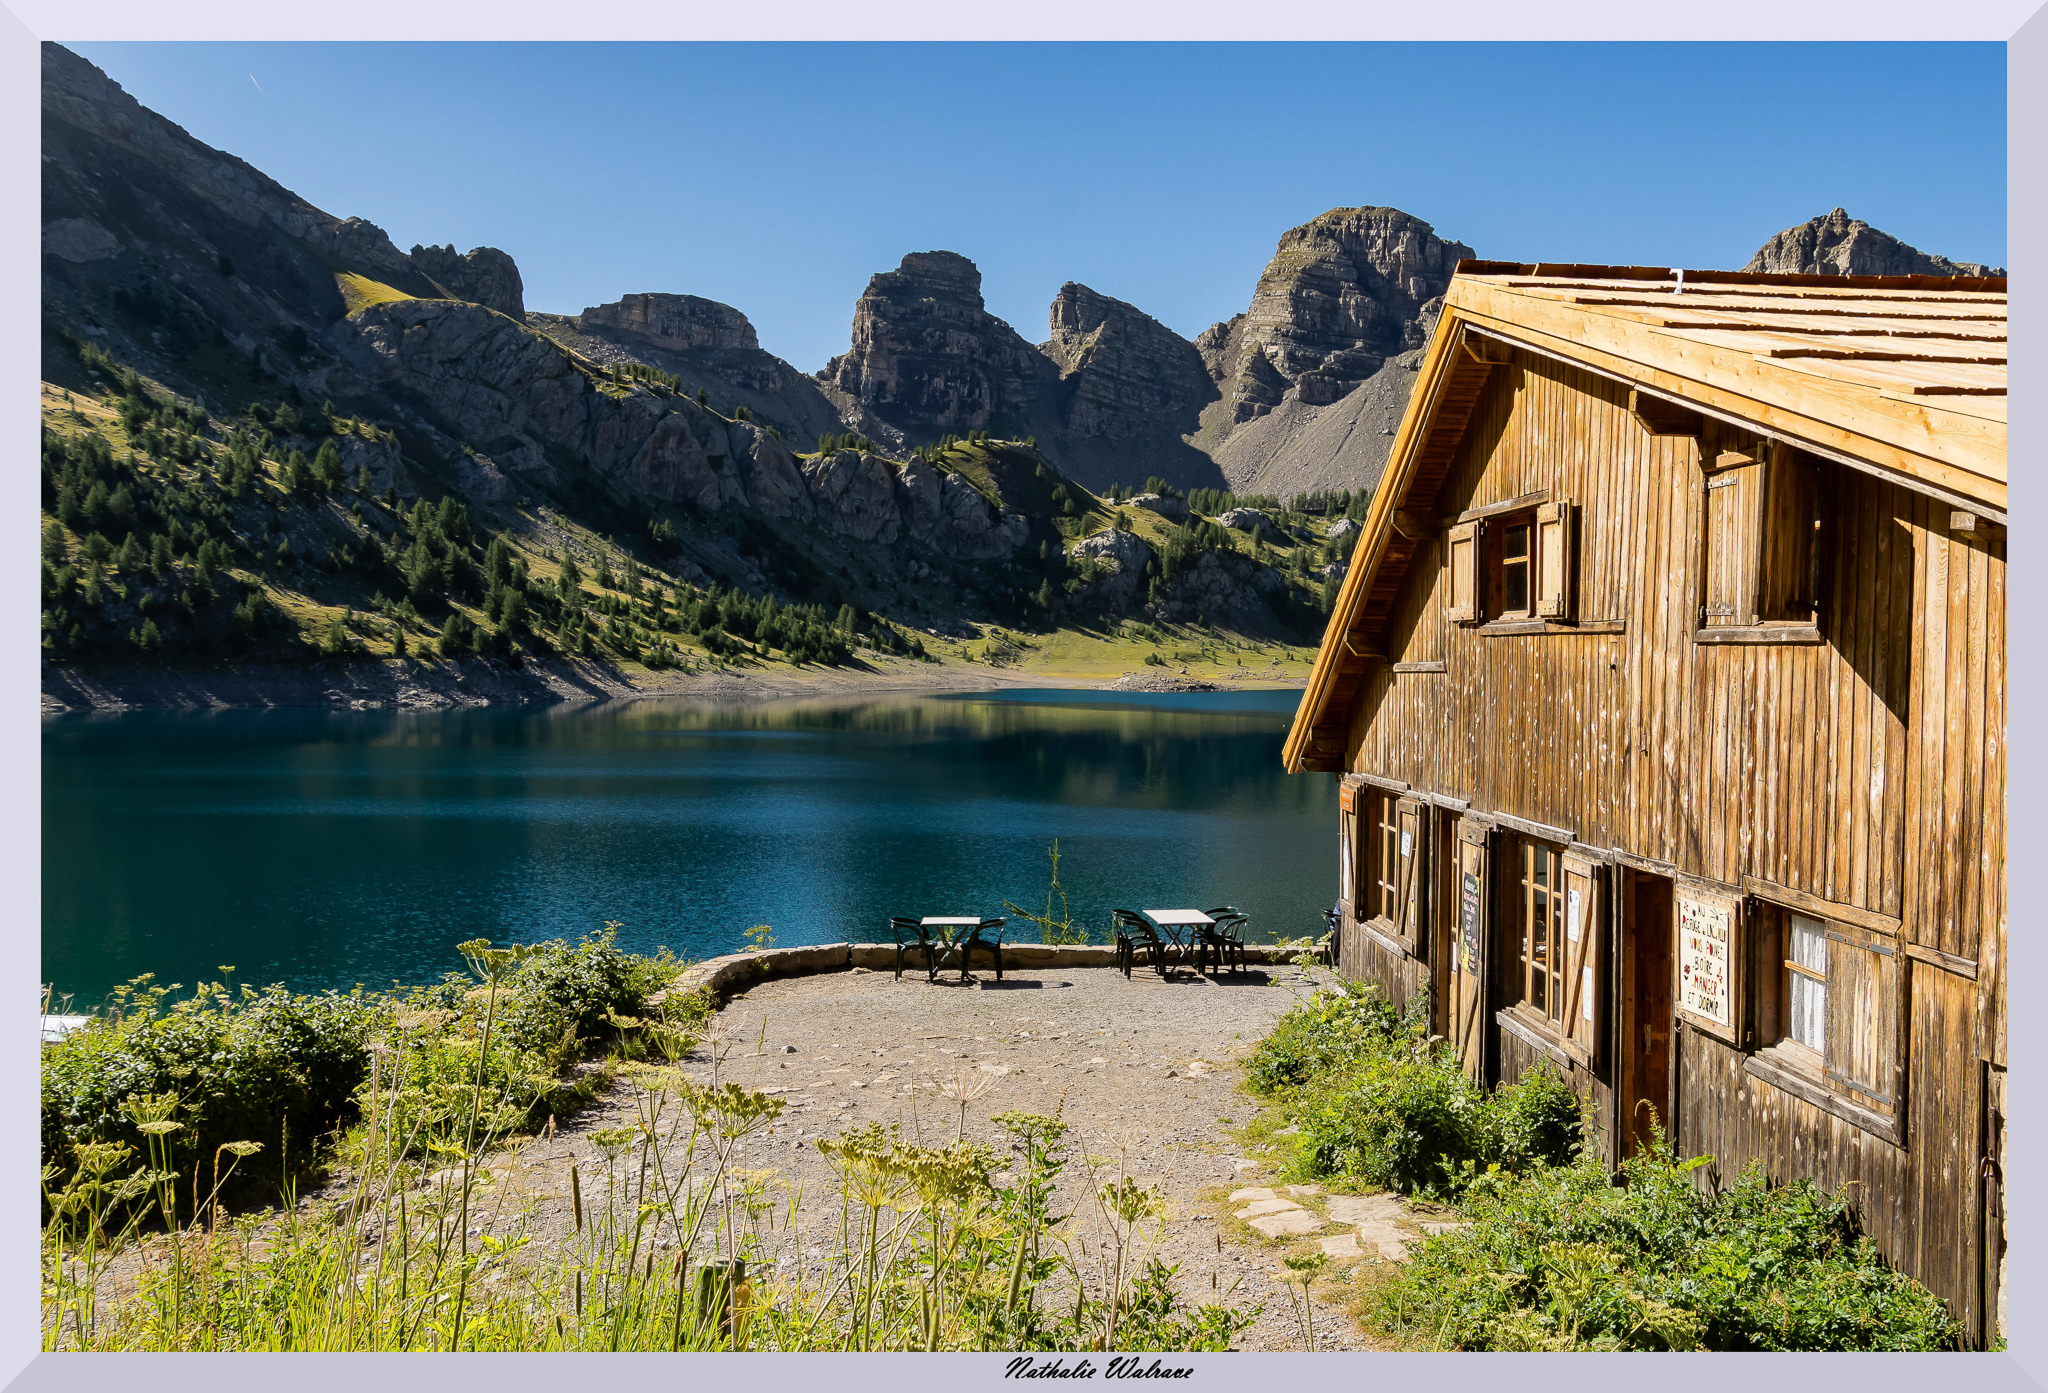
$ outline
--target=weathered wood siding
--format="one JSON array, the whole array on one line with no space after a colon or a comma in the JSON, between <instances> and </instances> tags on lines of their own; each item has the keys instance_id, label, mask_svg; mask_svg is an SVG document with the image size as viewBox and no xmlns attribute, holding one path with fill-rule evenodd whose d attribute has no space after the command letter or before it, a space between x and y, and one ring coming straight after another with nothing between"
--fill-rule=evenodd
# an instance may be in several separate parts
<instances>
[{"instance_id":1,"label":"weathered wood siding","mask_svg":"<svg viewBox=\"0 0 2048 1393\"><path fill-rule=\"evenodd\" d=\"M1372 938L1358 923L1347 904L1340 927L1336 967L1341 974L1352 979L1379 983L1397 1009L1405 1007L1410 998L1428 986L1430 975L1427 964L1405 953L1398 953Z\"/></svg>"}]
</instances>

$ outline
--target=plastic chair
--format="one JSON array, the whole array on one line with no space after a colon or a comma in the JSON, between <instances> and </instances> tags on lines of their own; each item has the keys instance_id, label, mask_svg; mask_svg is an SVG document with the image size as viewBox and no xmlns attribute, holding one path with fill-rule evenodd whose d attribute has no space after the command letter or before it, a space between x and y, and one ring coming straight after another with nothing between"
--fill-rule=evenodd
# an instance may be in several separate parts
<instances>
[{"instance_id":1,"label":"plastic chair","mask_svg":"<svg viewBox=\"0 0 2048 1393\"><path fill-rule=\"evenodd\" d=\"M1002 939L1006 924L1005 917L985 918L954 944L960 955L961 981L966 981L971 955L976 948L985 950L992 956L997 982L1002 981ZM993 930L993 939L984 936Z\"/></svg>"},{"instance_id":2,"label":"plastic chair","mask_svg":"<svg viewBox=\"0 0 2048 1393\"><path fill-rule=\"evenodd\" d=\"M1213 956L1219 971L1234 957L1238 972L1248 971L1244 932L1250 916L1235 907L1226 905L1204 911L1217 923L1202 932L1201 939Z\"/></svg>"},{"instance_id":3,"label":"plastic chair","mask_svg":"<svg viewBox=\"0 0 2048 1393\"><path fill-rule=\"evenodd\" d=\"M1118 909L1114 912L1117 929L1117 965L1129 979L1139 953L1149 953L1152 965L1162 978L1166 978L1172 946L1162 939L1150 921L1134 911Z\"/></svg>"},{"instance_id":4,"label":"plastic chair","mask_svg":"<svg viewBox=\"0 0 2048 1393\"><path fill-rule=\"evenodd\" d=\"M929 982L936 977L936 946L918 918L892 917L890 921L896 944L895 965L895 976L899 981L903 972L906 953L923 952Z\"/></svg>"}]
</instances>

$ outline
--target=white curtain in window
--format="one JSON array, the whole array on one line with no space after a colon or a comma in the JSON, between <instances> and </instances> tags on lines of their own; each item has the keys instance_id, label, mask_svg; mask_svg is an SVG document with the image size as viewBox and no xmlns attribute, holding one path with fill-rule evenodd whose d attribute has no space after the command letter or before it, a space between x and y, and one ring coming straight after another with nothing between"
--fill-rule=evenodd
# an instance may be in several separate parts
<instances>
[{"instance_id":1,"label":"white curtain in window","mask_svg":"<svg viewBox=\"0 0 2048 1393\"><path fill-rule=\"evenodd\" d=\"M1827 994L1824 980L1816 980L1801 973L1788 970L1789 1038L1825 1054L1825 1026L1827 1010ZM1827 941L1824 928L1818 921L1794 914L1790 916L1789 960L1825 978L1827 967Z\"/></svg>"}]
</instances>

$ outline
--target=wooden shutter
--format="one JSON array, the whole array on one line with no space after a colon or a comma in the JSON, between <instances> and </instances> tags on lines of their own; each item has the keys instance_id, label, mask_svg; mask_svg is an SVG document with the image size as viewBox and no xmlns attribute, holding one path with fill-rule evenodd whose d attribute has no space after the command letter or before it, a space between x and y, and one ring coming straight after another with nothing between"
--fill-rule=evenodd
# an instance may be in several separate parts
<instances>
[{"instance_id":1,"label":"wooden shutter","mask_svg":"<svg viewBox=\"0 0 2048 1393\"><path fill-rule=\"evenodd\" d=\"M1572 569L1572 505L1568 499L1540 504L1536 510L1535 531L1535 612L1539 617L1556 618L1569 616Z\"/></svg>"},{"instance_id":2,"label":"wooden shutter","mask_svg":"<svg viewBox=\"0 0 2048 1393\"><path fill-rule=\"evenodd\" d=\"M1458 1052L1464 1073L1475 1080L1482 1078L1484 1063L1485 978L1488 908L1492 891L1487 826L1461 818L1457 831L1456 903L1452 920L1452 1041Z\"/></svg>"},{"instance_id":3,"label":"wooden shutter","mask_svg":"<svg viewBox=\"0 0 2048 1393\"><path fill-rule=\"evenodd\" d=\"M1856 1102L1875 1111L1894 1116L1898 1097L1897 1041L1898 955L1893 945L1874 936L1830 924L1827 930L1828 952L1825 1054L1827 1078Z\"/></svg>"},{"instance_id":4,"label":"wooden shutter","mask_svg":"<svg viewBox=\"0 0 2048 1393\"><path fill-rule=\"evenodd\" d=\"M1755 454L1724 451L1706 477L1703 516L1706 538L1704 627L1754 625L1759 618L1763 468Z\"/></svg>"},{"instance_id":5,"label":"wooden shutter","mask_svg":"<svg viewBox=\"0 0 2048 1393\"><path fill-rule=\"evenodd\" d=\"M1466 623L1476 622L1482 617L1478 588L1480 576L1479 558L1483 519L1451 526L1448 533L1447 552L1449 571L1449 588L1446 615L1451 622Z\"/></svg>"},{"instance_id":6,"label":"wooden shutter","mask_svg":"<svg viewBox=\"0 0 2048 1393\"><path fill-rule=\"evenodd\" d=\"M1600 898L1601 868L1585 857L1568 852L1562 859L1565 902L1563 956L1566 964L1563 1024L1566 1050L1583 1064L1592 1065L1602 1025L1603 993L1602 919Z\"/></svg>"},{"instance_id":7,"label":"wooden shutter","mask_svg":"<svg viewBox=\"0 0 2048 1393\"><path fill-rule=\"evenodd\" d=\"M1761 509L1761 581L1760 615L1763 620L1810 621L1818 611L1818 479L1815 462L1788 446L1774 443L1766 466Z\"/></svg>"},{"instance_id":8,"label":"wooden shutter","mask_svg":"<svg viewBox=\"0 0 2048 1393\"><path fill-rule=\"evenodd\" d=\"M1418 928L1422 911L1422 868L1425 863L1423 841L1424 805L1420 800L1404 798L1399 801L1397 812L1396 878L1397 894L1397 911L1394 917L1395 931L1415 952L1420 942Z\"/></svg>"},{"instance_id":9,"label":"wooden shutter","mask_svg":"<svg viewBox=\"0 0 2048 1393\"><path fill-rule=\"evenodd\" d=\"M1730 1044L1738 1044L1744 941L1744 904L1740 895L1681 881L1673 898L1675 926L1674 961L1676 981L1674 1000L1678 1012L1692 1025Z\"/></svg>"},{"instance_id":10,"label":"wooden shutter","mask_svg":"<svg viewBox=\"0 0 2048 1393\"><path fill-rule=\"evenodd\" d=\"M1360 787L1350 783L1340 783L1339 840L1340 861L1339 868L1339 902L1355 913L1357 892L1356 857L1355 850L1359 840L1357 807Z\"/></svg>"}]
</instances>

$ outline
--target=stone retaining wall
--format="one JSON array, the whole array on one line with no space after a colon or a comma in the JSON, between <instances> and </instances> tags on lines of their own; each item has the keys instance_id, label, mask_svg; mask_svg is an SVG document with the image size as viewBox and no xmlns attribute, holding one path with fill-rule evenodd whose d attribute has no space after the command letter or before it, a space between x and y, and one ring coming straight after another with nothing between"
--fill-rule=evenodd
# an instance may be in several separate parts
<instances>
[{"instance_id":1,"label":"stone retaining wall","mask_svg":"<svg viewBox=\"0 0 2048 1393\"><path fill-rule=\"evenodd\" d=\"M837 943L736 953L706 960L686 970L671 989L686 992L704 988L718 1002L744 990L755 982L770 978L864 968L873 971L894 971L897 949L893 943ZM1111 945L1053 945L1038 943L1004 944L1003 950L1004 969L1112 968L1116 952ZM1247 965L1291 963L1303 950L1248 943L1245 949ZM977 955L977 972L992 972L985 959Z\"/></svg>"}]
</instances>

